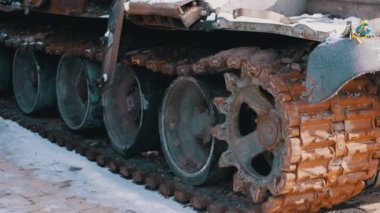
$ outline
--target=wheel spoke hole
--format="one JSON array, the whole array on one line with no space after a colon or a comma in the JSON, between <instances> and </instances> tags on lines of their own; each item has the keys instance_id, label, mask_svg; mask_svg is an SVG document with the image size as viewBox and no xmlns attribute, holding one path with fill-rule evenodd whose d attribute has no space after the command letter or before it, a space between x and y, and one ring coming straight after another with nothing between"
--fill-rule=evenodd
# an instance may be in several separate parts
<instances>
[{"instance_id":1,"label":"wheel spoke hole","mask_svg":"<svg viewBox=\"0 0 380 213\"><path fill-rule=\"evenodd\" d=\"M271 94L261 86L259 88L260 91L263 95L269 102L273 107L275 104L275 99L273 95Z\"/></svg>"},{"instance_id":2,"label":"wheel spoke hole","mask_svg":"<svg viewBox=\"0 0 380 213\"><path fill-rule=\"evenodd\" d=\"M274 156L272 152L266 151L263 152L257 155L252 159L251 164L251 165L255 172L259 173L258 174L266 177L267 176L271 173L272 169Z\"/></svg>"},{"instance_id":3,"label":"wheel spoke hole","mask_svg":"<svg viewBox=\"0 0 380 213\"><path fill-rule=\"evenodd\" d=\"M256 112L252 109L251 109L247 103L243 103L240 108L239 115L239 131L241 135L241 136L245 136L249 134L257 129L257 124L256 119L257 121L257 116Z\"/></svg>"}]
</instances>

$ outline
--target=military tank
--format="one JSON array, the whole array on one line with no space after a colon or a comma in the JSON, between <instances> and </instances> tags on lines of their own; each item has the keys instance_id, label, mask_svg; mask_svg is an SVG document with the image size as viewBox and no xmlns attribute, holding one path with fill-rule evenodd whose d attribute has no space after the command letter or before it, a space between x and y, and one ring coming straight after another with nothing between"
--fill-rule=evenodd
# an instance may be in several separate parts
<instances>
[{"instance_id":1,"label":"military tank","mask_svg":"<svg viewBox=\"0 0 380 213\"><path fill-rule=\"evenodd\" d=\"M380 117L379 78L377 73L380 69L380 2L364 0L271 0L267 1L241 0L0 0L0 90L12 91L21 111L30 116L56 107L68 128L77 131L105 126L110 139L110 145L119 155L132 156L144 150L161 149L171 170L183 183L200 187L227 177L233 171L232 186L234 192L243 194L259 204L262 212L314 212L337 205L357 195L367 188L377 186L380 152Z\"/></svg>"}]
</instances>

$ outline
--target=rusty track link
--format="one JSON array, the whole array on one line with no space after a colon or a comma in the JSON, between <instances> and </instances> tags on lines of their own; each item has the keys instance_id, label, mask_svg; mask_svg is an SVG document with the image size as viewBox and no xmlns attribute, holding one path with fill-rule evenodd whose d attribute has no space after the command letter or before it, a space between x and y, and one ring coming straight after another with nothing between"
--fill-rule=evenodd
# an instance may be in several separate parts
<instances>
[{"instance_id":1,"label":"rusty track link","mask_svg":"<svg viewBox=\"0 0 380 213\"><path fill-rule=\"evenodd\" d=\"M349 83L337 96L330 100L319 104L310 105L300 98L305 90L301 83L305 77L303 73L296 72L271 77L268 83L270 90L280 102L285 127L285 142L286 147L283 164L280 166L283 172L276 185L277 193L262 205L265 212L294 211L311 211L315 212L323 208L329 208L359 194L365 187L365 181L373 177L376 173L379 165L379 161L375 154L380 151L380 126L378 122L380 114L380 100L376 93L376 85L372 84L366 76Z\"/></svg>"},{"instance_id":2,"label":"rusty track link","mask_svg":"<svg viewBox=\"0 0 380 213\"><path fill-rule=\"evenodd\" d=\"M372 84L366 76L353 81L343 89L341 93L331 100L318 104L311 105L301 98L305 90L302 84L305 77L304 72L294 71L287 73L271 73L271 69L245 69L243 66L242 79L234 79L227 74L226 79L227 89L234 90L245 89L247 85L258 84L274 96L278 112L281 116L282 124L282 142L285 146L280 167L281 172L279 176L273 178L273 182L264 185L250 176L240 164L237 156L231 151L226 151L220 161L220 166L236 166L238 170L234 177L234 191L249 191L254 201L260 201L259 195L265 196L265 191L269 190L271 195L262 206L262 212L316 212L323 208L328 208L341 203L358 194L365 188L365 181L371 179L376 173L379 165L378 154L380 150L380 127L379 123L380 115L380 100L376 93L377 91L376 85ZM228 121L212 130L216 136L233 146L231 127ZM215 102L219 109L229 117L232 102L231 98L217 98ZM258 76L256 70L263 71Z\"/></svg>"},{"instance_id":3,"label":"rusty track link","mask_svg":"<svg viewBox=\"0 0 380 213\"><path fill-rule=\"evenodd\" d=\"M92 32L79 32L63 27L58 28L51 26L38 26L38 25L30 27L11 23L2 23L0 26L0 43L3 43L5 46L13 48L18 48L31 51L42 51L50 55L62 55L67 54L79 56L100 62L103 58L103 47L100 41L102 35Z\"/></svg>"}]
</instances>

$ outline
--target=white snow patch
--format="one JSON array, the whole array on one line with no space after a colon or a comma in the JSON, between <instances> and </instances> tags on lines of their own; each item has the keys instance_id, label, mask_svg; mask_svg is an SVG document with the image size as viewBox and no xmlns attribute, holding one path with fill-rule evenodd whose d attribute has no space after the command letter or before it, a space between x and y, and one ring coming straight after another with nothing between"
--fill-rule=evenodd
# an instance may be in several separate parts
<instances>
[{"instance_id":1,"label":"white snow patch","mask_svg":"<svg viewBox=\"0 0 380 213\"><path fill-rule=\"evenodd\" d=\"M335 18L331 18L327 15L319 14L304 14L300 16L298 16L290 17L291 21L295 23L296 24L303 24L315 30L323 32L338 33L343 33L346 28L346 25L347 21L351 21L354 27L355 27L360 24L360 19L356 17L350 17L345 19Z\"/></svg>"},{"instance_id":2,"label":"white snow patch","mask_svg":"<svg viewBox=\"0 0 380 213\"><path fill-rule=\"evenodd\" d=\"M344 39L341 34L340 34L336 32L333 33L332 32L328 38L327 38L325 42L321 43L319 46L327 45L329 44L333 44L338 42Z\"/></svg>"},{"instance_id":3,"label":"white snow patch","mask_svg":"<svg viewBox=\"0 0 380 213\"><path fill-rule=\"evenodd\" d=\"M34 169L34 176L52 182L59 182L71 180L71 187L66 188L77 196L85 198L90 202L97 203L104 207L111 207L149 213L163 212L167 213L184 212L194 212L192 209L186 208L171 200L164 198L156 192L145 190L143 186L139 186L112 173L107 170L96 165L96 163L90 162L85 158L72 152L68 151L48 142L37 134L31 132L21 127L17 123L6 120L0 117L0 152L6 159L20 167L27 169ZM82 169L77 171L69 171L73 166Z\"/></svg>"}]
</instances>

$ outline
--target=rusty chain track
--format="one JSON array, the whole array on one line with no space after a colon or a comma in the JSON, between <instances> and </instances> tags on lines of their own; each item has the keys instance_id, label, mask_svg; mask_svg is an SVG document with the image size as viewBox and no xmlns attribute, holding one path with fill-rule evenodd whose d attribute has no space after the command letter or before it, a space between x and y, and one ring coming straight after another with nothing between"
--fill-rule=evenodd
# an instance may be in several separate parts
<instances>
[{"instance_id":1,"label":"rusty chain track","mask_svg":"<svg viewBox=\"0 0 380 213\"><path fill-rule=\"evenodd\" d=\"M341 203L360 193L365 187L365 181L375 176L379 165L378 154L380 150L380 122L380 100L377 94L377 87L365 76L350 82L337 96L326 102L312 105L303 100L305 89L302 85L306 74L298 71L292 71L288 73L271 73L271 68L256 67L248 62L243 70L241 79L234 78L227 74L226 79L227 88L234 93L245 89L254 83L260 85L274 96L278 112L281 116L282 124L282 142L285 146L280 167L281 173L278 177L274 177L272 183L263 184L251 177L240 164L239 159L230 149L221 156L220 166L236 166L238 170L234 177L234 191L249 191L254 201L262 200L256 196L264 195L267 189L273 194L262 206L262 212L316 212L323 208L328 208ZM215 102L221 112L227 115L227 122L214 129L214 135L228 142L230 147L237 143L230 137L233 133L229 123L229 119L232 108L233 100L226 98L216 98Z\"/></svg>"},{"instance_id":2,"label":"rusty chain track","mask_svg":"<svg viewBox=\"0 0 380 213\"><path fill-rule=\"evenodd\" d=\"M271 93L275 97L282 120L283 140L285 151L281 167L282 174L273 184L271 192L273 194L262 206L261 211L268 212L318 211L322 208L330 208L360 193L365 187L365 181L374 176L378 168L380 153L379 129L380 125L380 100L377 96L377 87L364 77L354 81L347 85L338 96L320 104L311 105L302 100L304 89L302 83L304 76L303 70L307 60L308 48L289 51L285 54L253 47L242 47L213 53L206 52L188 60L178 57L170 57L166 60L157 56L166 50L153 50L133 51L123 58L124 63L143 66L152 71L170 75L199 75L220 73L231 70L242 70L242 81L259 84ZM152 160L138 158L126 159L117 156L108 147L105 139L87 139L80 135L71 133L53 119L47 120L29 118L11 109L8 101L1 101L1 116L18 122L23 126L70 150L74 150L102 166L106 166L112 171L118 173L127 178L131 178L137 183L144 184L151 189L158 189L164 196L173 196L181 203L190 202L195 209L206 209L210 212L221 212L232 210L247 211L258 208L240 196L230 194L221 198L214 195L226 194L226 187L195 188L184 185L175 180L164 167L157 171L156 167L160 164ZM60 34L53 31L42 33L38 29L28 31L12 28L2 25L0 29L0 42L9 47L43 51L52 55L72 54L98 61L102 60L102 48L95 36L89 43L87 38L78 39L70 33L66 34L72 41L67 44ZM250 178L239 176L240 172L234 177L234 188L241 190L252 185ZM265 63L258 67L256 62L264 59ZM149 166L140 169L139 161ZM228 87L235 82L226 82ZM272 74L271 70L282 70ZM227 141L229 137L219 137ZM185 53L188 49L184 48L181 52Z\"/></svg>"},{"instance_id":3,"label":"rusty chain track","mask_svg":"<svg viewBox=\"0 0 380 213\"><path fill-rule=\"evenodd\" d=\"M103 47L100 41L101 34L92 32L78 32L69 28L53 26L38 25L26 26L15 23L2 23L0 26L0 43L1 43L8 47L17 49L18 48L31 51L41 51L51 55L58 55L56 56L67 54L79 56L92 60L95 60L99 62L103 60Z\"/></svg>"},{"instance_id":4,"label":"rusty chain track","mask_svg":"<svg viewBox=\"0 0 380 213\"><path fill-rule=\"evenodd\" d=\"M323 208L329 208L359 194L365 187L365 181L370 179L376 174L379 164L378 153L380 149L380 126L379 121L380 117L380 100L377 94L377 88L366 76L352 81L335 97L328 101L318 104L311 105L300 99L304 90L302 83L305 74L298 72L271 77L267 85L270 85L270 89L279 99L285 127L284 142L286 146L283 162L281 166L283 172L275 187L277 191L274 197L270 198L263 206L264 212L295 211L317 211Z\"/></svg>"}]
</instances>

